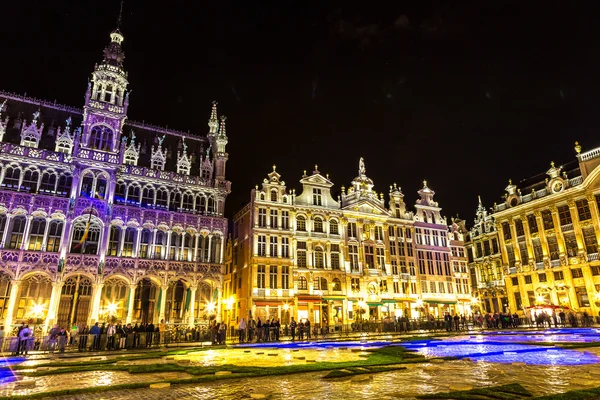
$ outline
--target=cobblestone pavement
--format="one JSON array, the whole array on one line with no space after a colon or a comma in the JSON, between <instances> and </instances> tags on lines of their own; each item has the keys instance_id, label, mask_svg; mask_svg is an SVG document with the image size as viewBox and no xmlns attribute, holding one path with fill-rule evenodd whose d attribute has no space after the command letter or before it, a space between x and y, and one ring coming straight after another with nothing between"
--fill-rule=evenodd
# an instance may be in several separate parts
<instances>
[{"instance_id":1,"label":"cobblestone pavement","mask_svg":"<svg viewBox=\"0 0 600 400\"><path fill-rule=\"evenodd\" d=\"M176 385L163 389L142 389L113 391L84 395L58 396L56 400L167 400L171 399L236 400L248 398L251 392L264 393L270 400L298 400L321 399L333 400L366 399L390 400L401 398L406 400L413 399L419 394L423 394L515 383L520 383L535 395L540 395L564 392L570 390L600 386L600 369L600 365L586 366L547 366L498 364L464 361L453 361L439 364L406 365L407 369L375 374L369 380L328 380L320 379L326 372L270 377L235 379L212 383Z\"/></svg>"}]
</instances>

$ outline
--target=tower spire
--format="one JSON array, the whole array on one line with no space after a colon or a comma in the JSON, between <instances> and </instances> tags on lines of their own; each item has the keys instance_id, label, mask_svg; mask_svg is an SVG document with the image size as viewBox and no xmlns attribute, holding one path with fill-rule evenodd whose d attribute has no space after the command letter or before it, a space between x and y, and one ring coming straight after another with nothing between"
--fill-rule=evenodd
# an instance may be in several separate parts
<instances>
[{"instance_id":1,"label":"tower spire","mask_svg":"<svg viewBox=\"0 0 600 400\"><path fill-rule=\"evenodd\" d=\"M121 26L122 22L122 18L123 6L124 2L125 1L121 0L120 5L120 9L117 21L117 31L120 31Z\"/></svg>"},{"instance_id":2,"label":"tower spire","mask_svg":"<svg viewBox=\"0 0 600 400\"><path fill-rule=\"evenodd\" d=\"M217 108L218 102L213 100L212 105L211 113L208 124L209 128L209 134L214 135L218 132L219 125L217 112Z\"/></svg>"}]
</instances>

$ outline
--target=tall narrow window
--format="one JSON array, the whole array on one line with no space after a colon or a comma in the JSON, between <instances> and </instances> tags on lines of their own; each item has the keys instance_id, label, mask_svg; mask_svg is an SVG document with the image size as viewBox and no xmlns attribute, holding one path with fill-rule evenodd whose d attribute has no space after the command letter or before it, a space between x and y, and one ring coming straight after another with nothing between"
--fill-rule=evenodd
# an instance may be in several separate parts
<instances>
[{"instance_id":1,"label":"tall narrow window","mask_svg":"<svg viewBox=\"0 0 600 400\"><path fill-rule=\"evenodd\" d=\"M385 260L384 249L382 248L378 248L376 249L377 253L377 266L381 269L385 269Z\"/></svg>"},{"instance_id":2,"label":"tall narrow window","mask_svg":"<svg viewBox=\"0 0 600 400\"><path fill-rule=\"evenodd\" d=\"M367 245L364 246L366 269L367 268L373 268L375 267L374 258L374 251L373 246Z\"/></svg>"},{"instance_id":3,"label":"tall narrow window","mask_svg":"<svg viewBox=\"0 0 600 400\"><path fill-rule=\"evenodd\" d=\"M591 219L591 214L587 199L576 200L576 205L578 213L579 220L582 221Z\"/></svg>"},{"instance_id":4,"label":"tall narrow window","mask_svg":"<svg viewBox=\"0 0 600 400\"><path fill-rule=\"evenodd\" d=\"M586 251L588 255L591 254L598 253L598 249L596 237L594 229L594 228L589 227L591 228L584 228L583 230L584 242L586 247Z\"/></svg>"},{"instance_id":5,"label":"tall narrow window","mask_svg":"<svg viewBox=\"0 0 600 400\"><path fill-rule=\"evenodd\" d=\"M339 226L337 221L335 220L330 220L329 222L329 226L330 234L339 234Z\"/></svg>"},{"instance_id":6,"label":"tall narrow window","mask_svg":"<svg viewBox=\"0 0 600 400\"><path fill-rule=\"evenodd\" d=\"M306 251L306 242L297 242L297 266L301 268L305 268L307 266Z\"/></svg>"},{"instance_id":7,"label":"tall narrow window","mask_svg":"<svg viewBox=\"0 0 600 400\"><path fill-rule=\"evenodd\" d=\"M276 190L272 190L270 193L270 201L272 202L276 202L277 200L277 192Z\"/></svg>"},{"instance_id":8,"label":"tall narrow window","mask_svg":"<svg viewBox=\"0 0 600 400\"><path fill-rule=\"evenodd\" d=\"M350 265L352 272L359 272L360 268L359 269L358 250L358 246L352 244L348 246L349 257L350 259Z\"/></svg>"},{"instance_id":9,"label":"tall narrow window","mask_svg":"<svg viewBox=\"0 0 600 400\"><path fill-rule=\"evenodd\" d=\"M322 248L318 246L316 246L314 252L314 267L317 268L324 268L325 264L324 263L324 253Z\"/></svg>"},{"instance_id":10,"label":"tall narrow window","mask_svg":"<svg viewBox=\"0 0 600 400\"><path fill-rule=\"evenodd\" d=\"M576 257L578 252L578 248L575 233L573 232L568 232L564 233L564 238L566 250L569 257Z\"/></svg>"},{"instance_id":11,"label":"tall narrow window","mask_svg":"<svg viewBox=\"0 0 600 400\"><path fill-rule=\"evenodd\" d=\"M559 258L559 250L556 235L546 236L547 239L549 251L550 259L553 260L558 260Z\"/></svg>"},{"instance_id":12,"label":"tall narrow window","mask_svg":"<svg viewBox=\"0 0 600 400\"><path fill-rule=\"evenodd\" d=\"M109 244L107 252L107 255L112 256L117 256L120 243L121 229L120 227L112 225L110 229Z\"/></svg>"},{"instance_id":13,"label":"tall narrow window","mask_svg":"<svg viewBox=\"0 0 600 400\"><path fill-rule=\"evenodd\" d=\"M330 249L331 253L330 258L331 256L331 268L334 269L340 269L340 259L339 248L339 244L332 244Z\"/></svg>"},{"instance_id":14,"label":"tall narrow window","mask_svg":"<svg viewBox=\"0 0 600 400\"><path fill-rule=\"evenodd\" d=\"M40 189L40 193L54 193L56 189L57 175L57 174L52 171L44 171L41 182Z\"/></svg>"},{"instance_id":15,"label":"tall narrow window","mask_svg":"<svg viewBox=\"0 0 600 400\"><path fill-rule=\"evenodd\" d=\"M12 227L7 247L10 249L20 249L23 241L24 232L26 223L26 217L22 216L17 217L13 218Z\"/></svg>"},{"instance_id":16,"label":"tall narrow window","mask_svg":"<svg viewBox=\"0 0 600 400\"><path fill-rule=\"evenodd\" d=\"M133 249L135 240L136 230L135 228L130 227L125 230L125 234L123 244L123 248L121 254L122 257L132 257L133 255Z\"/></svg>"},{"instance_id":17,"label":"tall narrow window","mask_svg":"<svg viewBox=\"0 0 600 400\"><path fill-rule=\"evenodd\" d=\"M277 251L278 243L278 239L276 236L272 236L270 237L270 241L269 252L270 250L269 256L272 257L276 257L278 256Z\"/></svg>"},{"instance_id":18,"label":"tall narrow window","mask_svg":"<svg viewBox=\"0 0 600 400\"><path fill-rule=\"evenodd\" d=\"M320 206L322 205L322 193L321 189L313 188L313 205Z\"/></svg>"},{"instance_id":19,"label":"tall narrow window","mask_svg":"<svg viewBox=\"0 0 600 400\"><path fill-rule=\"evenodd\" d=\"M315 217L314 222L314 232L317 232L322 233L323 231L323 221L321 217Z\"/></svg>"},{"instance_id":20,"label":"tall narrow window","mask_svg":"<svg viewBox=\"0 0 600 400\"><path fill-rule=\"evenodd\" d=\"M348 237L355 238L357 237L357 227L355 222L349 222L347 226L347 233Z\"/></svg>"},{"instance_id":21,"label":"tall narrow window","mask_svg":"<svg viewBox=\"0 0 600 400\"><path fill-rule=\"evenodd\" d=\"M46 220L43 218L35 218L31 221L31 225L29 233L29 241L28 250L37 251L41 250L45 231L46 224Z\"/></svg>"},{"instance_id":22,"label":"tall narrow window","mask_svg":"<svg viewBox=\"0 0 600 400\"><path fill-rule=\"evenodd\" d=\"M266 276L265 267L264 265L260 265L258 266L257 275L257 288L262 289L266 288Z\"/></svg>"},{"instance_id":23,"label":"tall narrow window","mask_svg":"<svg viewBox=\"0 0 600 400\"><path fill-rule=\"evenodd\" d=\"M149 186L148 187L144 187L142 193L142 205L146 207L150 207L154 205L155 201L154 198L154 194L155 192L153 187Z\"/></svg>"},{"instance_id":24,"label":"tall narrow window","mask_svg":"<svg viewBox=\"0 0 600 400\"><path fill-rule=\"evenodd\" d=\"M284 289L289 289L289 266L282 266L281 268L282 272L281 279L281 288Z\"/></svg>"},{"instance_id":25,"label":"tall narrow window","mask_svg":"<svg viewBox=\"0 0 600 400\"><path fill-rule=\"evenodd\" d=\"M269 288L272 289L277 289L277 266L270 266L269 271L270 269L269 278Z\"/></svg>"},{"instance_id":26,"label":"tall narrow window","mask_svg":"<svg viewBox=\"0 0 600 400\"><path fill-rule=\"evenodd\" d=\"M52 220L50 224L48 231L48 235L46 249L47 252L58 252L60 247L61 242L61 238L63 230L63 222L59 220Z\"/></svg>"},{"instance_id":27,"label":"tall narrow window","mask_svg":"<svg viewBox=\"0 0 600 400\"><path fill-rule=\"evenodd\" d=\"M144 228L141 233L140 244L138 255L139 258L149 258L149 254L150 246L153 234L153 233L150 229Z\"/></svg>"},{"instance_id":28,"label":"tall narrow window","mask_svg":"<svg viewBox=\"0 0 600 400\"><path fill-rule=\"evenodd\" d=\"M296 220L297 230L300 231L306 231L306 220L304 216L297 216Z\"/></svg>"},{"instance_id":29,"label":"tall narrow window","mask_svg":"<svg viewBox=\"0 0 600 400\"><path fill-rule=\"evenodd\" d=\"M262 235L259 235L258 238L258 247L257 252L258 256L266 256L266 236Z\"/></svg>"},{"instance_id":30,"label":"tall narrow window","mask_svg":"<svg viewBox=\"0 0 600 400\"><path fill-rule=\"evenodd\" d=\"M287 211L282 211L281 214L281 228L286 230L289 229L289 212Z\"/></svg>"},{"instance_id":31,"label":"tall narrow window","mask_svg":"<svg viewBox=\"0 0 600 400\"><path fill-rule=\"evenodd\" d=\"M271 210L270 211L270 227L274 229L278 228L278 210L274 209L273 209Z\"/></svg>"},{"instance_id":32,"label":"tall narrow window","mask_svg":"<svg viewBox=\"0 0 600 400\"><path fill-rule=\"evenodd\" d=\"M266 227L267 216L265 208L259 208L258 213L258 227Z\"/></svg>"},{"instance_id":33,"label":"tall narrow window","mask_svg":"<svg viewBox=\"0 0 600 400\"><path fill-rule=\"evenodd\" d=\"M285 237L286 238L282 238L281 245L282 253L282 257L285 258L289 258L289 238Z\"/></svg>"},{"instance_id":34,"label":"tall narrow window","mask_svg":"<svg viewBox=\"0 0 600 400\"><path fill-rule=\"evenodd\" d=\"M552 214L553 213L549 210L543 210L541 213L543 224L543 226L545 230L552 229L554 228L554 224Z\"/></svg>"},{"instance_id":35,"label":"tall narrow window","mask_svg":"<svg viewBox=\"0 0 600 400\"><path fill-rule=\"evenodd\" d=\"M570 212L569 207L568 205L562 205L557 208L560 224L562 226L567 225L572 223L572 220Z\"/></svg>"},{"instance_id":36,"label":"tall narrow window","mask_svg":"<svg viewBox=\"0 0 600 400\"><path fill-rule=\"evenodd\" d=\"M538 232L537 220L534 214L529 214L528 216L527 214L527 219L529 227L530 233L533 234Z\"/></svg>"}]
</instances>

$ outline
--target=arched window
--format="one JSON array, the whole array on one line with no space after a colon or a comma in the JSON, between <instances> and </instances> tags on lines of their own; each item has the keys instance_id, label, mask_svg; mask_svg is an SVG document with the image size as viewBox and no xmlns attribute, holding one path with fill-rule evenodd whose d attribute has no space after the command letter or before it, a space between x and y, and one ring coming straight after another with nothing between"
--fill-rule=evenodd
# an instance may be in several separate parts
<instances>
[{"instance_id":1,"label":"arched window","mask_svg":"<svg viewBox=\"0 0 600 400\"><path fill-rule=\"evenodd\" d=\"M297 230L300 231L306 231L306 220L304 216L297 216L296 221L297 219Z\"/></svg>"},{"instance_id":2,"label":"arched window","mask_svg":"<svg viewBox=\"0 0 600 400\"><path fill-rule=\"evenodd\" d=\"M262 193L260 195L260 200L264 200L263 201L265 200L265 195L266 194Z\"/></svg>"},{"instance_id":3,"label":"arched window","mask_svg":"<svg viewBox=\"0 0 600 400\"><path fill-rule=\"evenodd\" d=\"M186 233L183 239L183 245L182 254L179 255L179 259L183 261L191 261L192 257L192 249L195 243L194 242L195 238L194 234Z\"/></svg>"},{"instance_id":4,"label":"arched window","mask_svg":"<svg viewBox=\"0 0 600 400\"><path fill-rule=\"evenodd\" d=\"M106 195L107 185L107 179L105 175L101 174L97 178L95 190L95 198L100 199L104 199Z\"/></svg>"},{"instance_id":5,"label":"arched window","mask_svg":"<svg viewBox=\"0 0 600 400\"><path fill-rule=\"evenodd\" d=\"M140 201L140 193L141 191L139 186L135 184L131 184L128 186L127 193L127 204L139 205Z\"/></svg>"},{"instance_id":6,"label":"arched window","mask_svg":"<svg viewBox=\"0 0 600 400\"><path fill-rule=\"evenodd\" d=\"M94 175L91 171L87 171L89 172L86 172L81 181L81 186L80 195L83 196L90 198L92 197L92 193L94 180Z\"/></svg>"},{"instance_id":7,"label":"arched window","mask_svg":"<svg viewBox=\"0 0 600 400\"><path fill-rule=\"evenodd\" d=\"M342 290L341 286L341 282L340 279L336 278L335 277L332 281L332 290L335 291L340 291Z\"/></svg>"},{"instance_id":8,"label":"arched window","mask_svg":"<svg viewBox=\"0 0 600 400\"><path fill-rule=\"evenodd\" d=\"M53 171L44 171L42 175L41 183L40 188L40 193L52 193L56 190L57 176L55 172Z\"/></svg>"},{"instance_id":9,"label":"arched window","mask_svg":"<svg viewBox=\"0 0 600 400\"><path fill-rule=\"evenodd\" d=\"M31 222L30 226L29 237L29 241L28 250L33 251L37 251L41 250L45 231L46 224L46 220L43 218L34 218Z\"/></svg>"},{"instance_id":10,"label":"arched window","mask_svg":"<svg viewBox=\"0 0 600 400\"><path fill-rule=\"evenodd\" d=\"M277 201L277 192L276 190L272 190L270 193L270 201L275 202Z\"/></svg>"},{"instance_id":11,"label":"arched window","mask_svg":"<svg viewBox=\"0 0 600 400\"><path fill-rule=\"evenodd\" d=\"M299 275L297 287L298 285L298 290L306 290L308 289L307 280L304 276L300 276Z\"/></svg>"},{"instance_id":12,"label":"arched window","mask_svg":"<svg viewBox=\"0 0 600 400\"><path fill-rule=\"evenodd\" d=\"M122 229L118 226L114 225L110 227L109 242L107 253L108 256L118 256L118 251L120 243L120 238Z\"/></svg>"},{"instance_id":13,"label":"arched window","mask_svg":"<svg viewBox=\"0 0 600 400\"><path fill-rule=\"evenodd\" d=\"M196 202L195 209L197 213L204 214L206 210L206 198L202 195L198 195L196 198Z\"/></svg>"},{"instance_id":14,"label":"arched window","mask_svg":"<svg viewBox=\"0 0 600 400\"><path fill-rule=\"evenodd\" d=\"M120 204L125 204L125 199L127 191L127 188L125 182L121 181L120 181L116 183L114 199L115 203Z\"/></svg>"},{"instance_id":15,"label":"arched window","mask_svg":"<svg viewBox=\"0 0 600 400\"><path fill-rule=\"evenodd\" d=\"M52 281L44 274L36 274L30 276L22 281L18 295L17 309L14 315L15 320L19 320L30 317L32 310L37 306L42 305L42 313L36 317L46 318L45 317L48 311L48 307L52 291Z\"/></svg>"},{"instance_id":16,"label":"arched window","mask_svg":"<svg viewBox=\"0 0 600 400\"><path fill-rule=\"evenodd\" d=\"M141 233L140 246L138 257L141 258L149 258L150 254L149 253L151 243L153 235L153 233L150 229L144 228Z\"/></svg>"},{"instance_id":17,"label":"arched window","mask_svg":"<svg viewBox=\"0 0 600 400\"><path fill-rule=\"evenodd\" d=\"M19 180L21 172L21 170L14 166L6 166L4 177L2 183L2 187L9 188L14 190L18 189Z\"/></svg>"},{"instance_id":18,"label":"arched window","mask_svg":"<svg viewBox=\"0 0 600 400\"><path fill-rule=\"evenodd\" d=\"M169 208L172 211L178 211L181 207L181 193L178 191L174 191L170 193Z\"/></svg>"},{"instance_id":19,"label":"arched window","mask_svg":"<svg viewBox=\"0 0 600 400\"><path fill-rule=\"evenodd\" d=\"M56 194L62 196L68 197L70 194L72 183L72 176L69 174L61 174L58 179L57 187L56 190Z\"/></svg>"},{"instance_id":20,"label":"arched window","mask_svg":"<svg viewBox=\"0 0 600 400\"><path fill-rule=\"evenodd\" d=\"M37 192L37 187L39 176L39 171L32 169L27 169L24 174L23 180L21 185L21 189L28 192Z\"/></svg>"},{"instance_id":21,"label":"arched window","mask_svg":"<svg viewBox=\"0 0 600 400\"><path fill-rule=\"evenodd\" d=\"M194 199L194 195L191 193L187 192L183 194L183 209L186 211L191 211L195 208L193 203Z\"/></svg>"},{"instance_id":22,"label":"arched window","mask_svg":"<svg viewBox=\"0 0 600 400\"><path fill-rule=\"evenodd\" d=\"M213 197L208 197L207 204L207 212L209 216L215 212L215 203Z\"/></svg>"},{"instance_id":23,"label":"arched window","mask_svg":"<svg viewBox=\"0 0 600 400\"><path fill-rule=\"evenodd\" d=\"M323 232L323 221L321 217L315 217L314 220L314 232Z\"/></svg>"},{"instance_id":24,"label":"arched window","mask_svg":"<svg viewBox=\"0 0 600 400\"><path fill-rule=\"evenodd\" d=\"M287 202L287 196L285 196L282 198L282 202L285 204L287 204L288 200Z\"/></svg>"},{"instance_id":25,"label":"arched window","mask_svg":"<svg viewBox=\"0 0 600 400\"><path fill-rule=\"evenodd\" d=\"M325 264L324 263L324 253L322 248L317 246L314 251L314 267L317 268L324 268Z\"/></svg>"},{"instance_id":26,"label":"arched window","mask_svg":"<svg viewBox=\"0 0 600 400\"><path fill-rule=\"evenodd\" d=\"M182 237L181 234L175 233L177 232L172 232L171 235L171 239L168 251L168 259L171 260L177 260L178 258L179 253L181 245L181 241Z\"/></svg>"},{"instance_id":27,"label":"arched window","mask_svg":"<svg viewBox=\"0 0 600 400\"><path fill-rule=\"evenodd\" d=\"M100 237L101 227L100 223L92 220L89 220L87 216L79 219L74 223L71 244L71 253L88 254L97 254L98 248L98 242Z\"/></svg>"},{"instance_id":28,"label":"arched window","mask_svg":"<svg viewBox=\"0 0 600 400\"><path fill-rule=\"evenodd\" d=\"M122 257L133 257L133 252L136 235L137 229L132 227L128 227L124 233L125 235L123 243L123 248L121 254Z\"/></svg>"},{"instance_id":29,"label":"arched window","mask_svg":"<svg viewBox=\"0 0 600 400\"><path fill-rule=\"evenodd\" d=\"M169 198L169 194L166 188L160 188L157 190L156 197L156 205L162 208L164 208L168 207Z\"/></svg>"},{"instance_id":30,"label":"arched window","mask_svg":"<svg viewBox=\"0 0 600 400\"><path fill-rule=\"evenodd\" d=\"M313 290L320 290L324 291L328 290L328 286L326 278L322 278L316 277L313 281Z\"/></svg>"},{"instance_id":31,"label":"arched window","mask_svg":"<svg viewBox=\"0 0 600 400\"><path fill-rule=\"evenodd\" d=\"M63 231L63 221L57 220L52 220L50 224L48 231L48 235L46 249L47 252L58 252L60 247L61 242L61 238Z\"/></svg>"},{"instance_id":32,"label":"arched window","mask_svg":"<svg viewBox=\"0 0 600 400\"><path fill-rule=\"evenodd\" d=\"M112 147L113 137L113 131L109 127L102 125L97 125L92 128L89 144L90 144L90 148L105 151L110 151Z\"/></svg>"},{"instance_id":33,"label":"arched window","mask_svg":"<svg viewBox=\"0 0 600 400\"><path fill-rule=\"evenodd\" d=\"M339 225L337 221L335 220L330 220L329 225L330 230L330 234L339 234Z\"/></svg>"},{"instance_id":34,"label":"arched window","mask_svg":"<svg viewBox=\"0 0 600 400\"><path fill-rule=\"evenodd\" d=\"M26 217L22 216L18 216L12 219L12 227L7 247L10 249L20 249L23 242L23 239L26 222Z\"/></svg>"},{"instance_id":35,"label":"arched window","mask_svg":"<svg viewBox=\"0 0 600 400\"><path fill-rule=\"evenodd\" d=\"M164 231L158 230L156 234L156 238L154 246L154 258L157 259L164 259L166 250L167 239L167 235Z\"/></svg>"},{"instance_id":36,"label":"arched window","mask_svg":"<svg viewBox=\"0 0 600 400\"><path fill-rule=\"evenodd\" d=\"M150 186L148 186L143 188L142 195L142 205L146 207L155 205L154 204L154 188Z\"/></svg>"}]
</instances>

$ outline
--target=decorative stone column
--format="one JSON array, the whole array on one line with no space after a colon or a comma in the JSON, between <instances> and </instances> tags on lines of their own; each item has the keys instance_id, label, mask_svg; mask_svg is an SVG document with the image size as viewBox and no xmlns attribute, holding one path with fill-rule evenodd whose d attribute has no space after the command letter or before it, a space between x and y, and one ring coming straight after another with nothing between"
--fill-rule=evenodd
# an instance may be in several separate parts
<instances>
[{"instance_id":1,"label":"decorative stone column","mask_svg":"<svg viewBox=\"0 0 600 400\"><path fill-rule=\"evenodd\" d=\"M52 325L55 322L62 289L63 283L62 281L56 281L52 283L52 290L46 319L45 324L47 327Z\"/></svg>"},{"instance_id":2,"label":"decorative stone column","mask_svg":"<svg viewBox=\"0 0 600 400\"><path fill-rule=\"evenodd\" d=\"M102 291L104 284L102 283L92 284L93 289L92 294L92 306L90 316L88 320L88 326L92 325L96 322L98 322L99 314L100 303Z\"/></svg>"},{"instance_id":3,"label":"decorative stone column","mask_svg":"<svg viewBox=\"0 0 600 400\"><path fill-rule=\"evenodd\" d=\"M132 257L137 258L139 254L140 246L141 242L141 238L143 229L142 227L138 227L136 230L136 234L135 247L134 246Z\"/></svg>"},{"instance_id":4,"label":"decorative stone column","mask_svg":"<svg viewBox=\"0 0 600 400\"><path fill-rule=\"evenodd\" d=\"M596 198L592 195L588 195L586 199L587 199L589 208L591 212L592 219L593 225L595 227L599 227L600 225L600 219L597 205L595 199ZM600 229L595 228L594 230L595 232L598 247L600 248Z\"/></svg>"},{"instance_id":5,"label":"decorative stone column","mask_svg":"<svg viewBox=\"0 0 600 400\"><path fill-rule=\"evenodd\" d=\"M195 302L196 296L197 286L191 286L190 289L190 297L191 297L190 301L189 318L188 323L190 328L193 328L195 325L195 316L194 318L195 310Z\"/></svg>"},{"instance_id":6,"label":"decorative stone column","mask_svg":"<svg viewBox=\"0 0 600 400\"><path fill-rule=\"evenodd\" d=\"M166 303L166 299L168 290L168 284L165 285L163 284L160 289L161 291L159 309L159 322L165 320Z\"/></svg>"},{"instance_id":7,"label":"decorative stone column","mask_svg":"<svg viewBox=\"0 0 600 400\"><path fill-rule=\"evenodd\" d=\"M12 217L12 215L11 214L7 214L6 217L5 228L4 232L0 241L0 248L5 248L5 245L9 230L10 224Z\"/></svg>"},{"instance_id":8,"label":"decorative stone column","mask_svg":"<svg viewBox=\"0 0 600 400\"><path fill-rule=\"evenodd\" d=\"M21 246L21 250L26 250L29 243L30 236L30 232L29 232L31 224L31 222L33 218L30 214L26 218L26 222L23 233L23 240Z\"/></svg>"},{"instance_id":9,"label":"decorative stone column","mask_svg":"<svg viewBox=\"0 0 600 400\"><path fill-rule=\"evenodd\" d=\"M120 226L121 231L120 233L119 248L117 253L119 257L122 257L123 255L124 244L125 236L127 228L126 226L122 226L121 228Z\"/></svg>"},{"instance_id":10,"label":"decorative stone column","mask_svg":"<svg viewBox=\"0 0 600 400\"><path fill-rule=\"evenodd\" d=\"M45 229L42 243L41 247L41 251L46 251L47 244L48 238L49 227L51 222L51 218L46 218L45 221L46 219Z\"/></svg>"},{"instance_id":11,"label":"decorative stone column","mask_svg":"<svg viewBox=\"0 0 600 400\"><path fill-rule=\"evenodd\" d=\"M4 321L4 326L5 332L10 332L13 321L14 310L21 283L21 280L11 280L11 287L8 304Z\"/></svg>"},{"instance_id":12,"label":"decorative stone column","mask_svg":"<svg viewBox=\"0 0 600 400\"><path fill-rule=\"evenodd\" d=\"M126 321L127 324L132 323L133 317L135 296L136 286L135 284L130 284L129 287L129 292L128 307Z\"/></svg>"},{"instance_id":13,"label":"decorative stone column","mask_svg":"<svg viewBox=\"0 0 600 400\"><path fill-rule=\"evenodd\" d=\"M194 256L193 258L194 262L198 262L198 251L199 243L200 233L195 233L194 250Z\"/></svg>"},{"instance_id":14,"label":"decorative stone column","mask_svg":"<svg viewBox=\"0 0 600 400\"><path fill-rule=\"evenodd\" d=\"M571 216L572 222L577 244L578 250L578 254L581 255L585 253L585 249L584 240L583 240L581 227L579 219L579 215L574 201L569 201L568 205Z\"/></svg>"}]
</instances>

